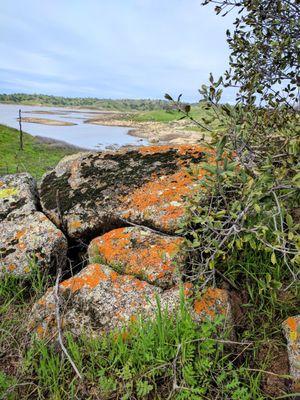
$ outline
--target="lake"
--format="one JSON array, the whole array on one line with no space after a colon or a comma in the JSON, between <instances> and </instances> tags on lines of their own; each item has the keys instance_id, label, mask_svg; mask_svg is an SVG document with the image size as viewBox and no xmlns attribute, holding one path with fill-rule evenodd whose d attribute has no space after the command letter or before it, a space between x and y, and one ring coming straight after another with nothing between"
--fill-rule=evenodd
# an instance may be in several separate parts
<instances>
[{"instance_id":1,"label":"lake","mask_svg":"<svg viewBox=\"0 0 300 400\"><path fill-rule=\"evenodd\" d=\"M109 146L137 145L146 144L140 139L127 134L130 128L103 126L84 123L85 120L96 116L98 112L87 109L75 110L64 108L0 104L0 123L15 128L19 129L18 116L19 109L22 109L22 117L44 118L74 123L77 125L67 126L62 126L46 125L35 123L22 122L22 127L23 131L36 136L40 136L62 141L82 148L95 150L96 149L103 149Z\"/></svg>"}]
</instances>

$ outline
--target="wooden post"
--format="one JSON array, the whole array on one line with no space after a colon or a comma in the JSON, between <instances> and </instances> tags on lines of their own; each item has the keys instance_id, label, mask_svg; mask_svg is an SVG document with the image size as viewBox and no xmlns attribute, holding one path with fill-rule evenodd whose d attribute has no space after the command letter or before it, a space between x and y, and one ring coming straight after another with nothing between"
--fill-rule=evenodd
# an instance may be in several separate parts
<instances>
[{"instance_id":1,"label":"wooden post","mask_svg":"<svg viewBox=\"0 0 300 400\"><path fill-rule=\"evenodd\" d=\"M21 113L21 109L19 109L19 130L20 134L19 137L19 141L20 145L19 146L19 150L22 150L23 152L23 137L22 126Z\"/></svg>"}]
</instances>

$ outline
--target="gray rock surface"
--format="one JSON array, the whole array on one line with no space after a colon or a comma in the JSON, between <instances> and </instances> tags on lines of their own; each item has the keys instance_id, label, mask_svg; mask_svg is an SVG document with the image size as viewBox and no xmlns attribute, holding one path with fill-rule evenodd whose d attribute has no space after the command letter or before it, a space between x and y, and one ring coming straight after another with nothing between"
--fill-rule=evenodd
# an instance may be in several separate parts
<instances>
[{"instance_id":1,"label":"gray rock surface","mask_svg":"<svg viewBox=\"0 0 300 400\"><path fill-rule=\"evenodd\" d=\"M25 173L19 174L0 176L0 221L4 220L7 217L14 211L32 211L36 210L37 200L37 192L36 183L34 179L29 174Z\"/></svg>"},{"instance_id":2,"label":"gray rock surface","mask_svg":"<svg viewBox=\"0 0 300 400\"><path fill-rule=\"evenodd\" d=\"M202 161L204 157L203 148L196 145L179 145L177 146L153 146L92 153L81 153L62 160L55 169L44 176L40 186L40 197L43 210L47 216L69 236L75 238L91 237L102 232L106 232L115 227L124 225L124 220L143 225L147 225L163 231L174 232L183 216L184 212L185 197L191 195L196 185L194 178L189 174L187 169L193 163L197 164Z\"/></svg>"},{"instance_id":3,"label":"gray rock surface","mask_svg":"<svg viewBox=\"0 0 300 400\"><path fill-rule=\"evenodd\" d=\"M36 265L44 270L49 270L55 265L60 264L63 268L66 262L67 246L67 241L64 235L45 215L38 211L28 212L11 213L8 218L1 222L0 231L0 277L5 272L13 273L14 275L27 277L34 265Z\"/></svg>"},{"instance_id":4,"label":"gray rock surface","mask_svg":"<svg viewBox=\"0 0 300 400\"><path fill-rule=\"evenodd\" d=\"M67 240L63 233L42 213L37 210L38 202L36 182L30 175L26 173L21 174L7 175L0 178L0 276L7 272L11 273L17 276L28 276L32 268L36 265L44 270L50 270L54 264L60 264L63 268L66 261L67 247Z\"/></svg>"},{"instance_id":5,"label":"gray rock surface","mask_svg":"<svg viewBox=\"0 0 300 400\"><path fill-rule=\"evenodd\" d=\"M109 267L101 264L90 264L78 274L60 284L59 288L60 300L60 308L62 312L62 324L76 335L86 331L92 333L99 334L121 327L139 315L153 315L157 308L157 296L160 301L163 309L167 307L170 312L179 304L179 288L175 287L166 291L151 285L132 276L119 274ZM33 308L29 325L30 330L41 336L53 336L57 331L55 315L55 289L51 287Z\"/></svg>"}]
</instances>

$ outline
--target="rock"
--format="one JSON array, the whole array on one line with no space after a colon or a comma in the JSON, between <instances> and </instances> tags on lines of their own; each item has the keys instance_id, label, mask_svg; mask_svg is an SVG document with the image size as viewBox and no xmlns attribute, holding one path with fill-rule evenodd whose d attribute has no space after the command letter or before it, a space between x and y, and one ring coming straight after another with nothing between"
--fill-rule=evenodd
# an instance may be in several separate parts
<instances>
[{"instance_id":1,"label":"rock","mask_svg":"<svg viewBox=\"0 0 300 400\"><path fill-rule=\"evenodd\" d=\"M195 300L194 305L195 316L196 320L201 321L206 320L204 319L214 320L215 317L220 315L224 316L225 320L229 323L229 328L232 324L232 310L229 293L227 290L218 288L208 287L205 292L205 293Z\"/></svg>"},{"instance_id":2,"label":"rock","mask_svg":"<svg viewBox=\"0 0 300 400\"><path fill-rule=\"evenodd\" d=\"M113 230L101 236L94 239L90 244L88 250L89 258L90 262L99 262L108 265L115 270L128 275L132 275L149 283L165 288L169 288L179 282L179 272L183 270L185 258L180 251L180 247L183 242L183 238L161 235L149 230L137 227L128 227Z\"/></svg>"},{"instance_id":3,"label":"rock","mask_svg":"<svg viewBox=\"0 0 300 400\"><path fill-rule=\"evenodd\" d=\"M287 342L287 346L289 362L290 366L290 374L294 381L294 388L293 388L295 392L300 392L300 315L296 316L290 317L283 322L283 328Z\"/></svg>"},{"instance_id":4,"label":"rock","mask_svg":"<svg viewBox=\"0 0 300 400\"><path fill-rule=\"evenodd\" d=\"M63 234L45 215L38 211L28 212L23 212L24 208L32 207L28 201L28 207L22 205L21 209L10 214L0 225L0 277L6 271L18 276L27 276L31 269L31 260L35 259L38 266L45 270L50 270L51 267L58 262L63 267L66 261L67 247L67 240Z\"/></svg>"},{"instance_id":5,"label":"rock","mask_svg":"<svg viewBox=\"0 0 300 400\"><path fill-rule=\"evenodd\" d=\"M62 160L54 170L44 175L40 188L41 205L45 213L56 225L61 227L70 237L77 238L90 237L117 227L124 226L124 220L142 225L146 225L165 232L173 232L177 230L184 213L185 197L190 196L197 185L196 179L189 174L187 169L192 163L199 164L204 158L204 148L197 145L180 145L176 146L159 146L141 147L115 151L106 151L95 153L83 153ZM199 178L203 175L204 171L200 169Z\"/></svg>"},{"instance_id":6,"label":"rock","mask_svg":"<svg viewBox=\"0 0 300 400\"><path fill-rule=\"evenodd\" d=\"M59 294L62 325L76 335L86 331L96 336L112 330L119 329L138 317L153 317L157 309L157 299L159 301L163 310L167 309L169 314L178 310L180 302L180 290L178 286L165 290L129 275L120 274L106 265L96 263L89 265L76 275L60 283L59 288ZM55 288L50 288L40 300L33 307L29 324L30 331L39 335L53 338L57 332L57 326L55 314L56 303L55 298ZM231 314L228 293L223 290L211 288L202 298L200 303L195 302L191 311L196 321L201 322L208 318L212 320L218 315L225 315L227 322ZM192 283L184 283L184 295L188 297L192 295Z\"/></svg>"},{"instance_id":7,"label":"rock","mask_svg":"<svg viewBox=\"0 0 300 400\"><path fill-rule=\"evenodd\" d=\"M22 174L8 175L0 177L0 221L2 221L7 217L14 211L32 211L36 210L37 200L37 192L36 183L34 179L29 174L25 173L20 173Z\"/></svg>"},{"instance_id":8,"label":"rock","mask_svg":"<svg viewBox=\"0 0 300 400\"><path fill-rule=\"evenodd\" d=\"M157 297L160 301L162 309L168 308L170 312L178 306L180 297L178 286L165 291L146 282L129 275L122 275L107 266L99 264L90 264L75 276L62 282L59 286L60 302L60 307L63 311L62 325L70 330L76 335L88 331L92 334L100 334L123 326L131 320L135 319L139 315L153 315L157 308ZM29 326L31 330L42 336L55 335L56 331L55 306L55 288L50 288L42 298L34 305ZM185 291L189 290L188 284Z\"/></svg>"}]
</instances>

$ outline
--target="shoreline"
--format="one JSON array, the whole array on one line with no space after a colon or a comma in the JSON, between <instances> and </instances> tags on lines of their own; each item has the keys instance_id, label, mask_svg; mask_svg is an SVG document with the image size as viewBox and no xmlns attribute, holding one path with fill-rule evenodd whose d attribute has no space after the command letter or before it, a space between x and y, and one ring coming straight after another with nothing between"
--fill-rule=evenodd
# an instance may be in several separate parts
<instances>
[{"instance_id":1,"label":"shoreline","mask_svg":"<svg viewBox=\"0 0 300 400\"><path fill-rule=\"evenodd\" d=\"M186 129L190 126L186 122L178 121L174 121L166 123L149 121L145 122L123 119L118 119L119 115L112 115L110 118L104 117L91 118L84 121L83 123L106 126L114 126L125 127L129 129L127 133L128 135L148 140L149 143L174 144L190 144L203 142L202 136L202 132L193 131Z\"/></svg>"}]
</instances>

